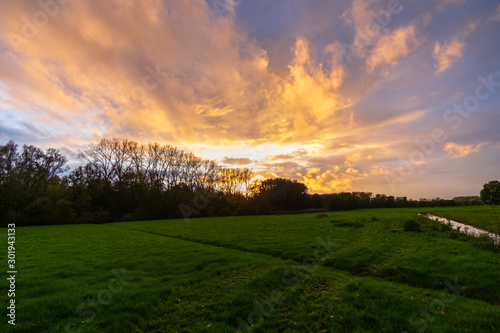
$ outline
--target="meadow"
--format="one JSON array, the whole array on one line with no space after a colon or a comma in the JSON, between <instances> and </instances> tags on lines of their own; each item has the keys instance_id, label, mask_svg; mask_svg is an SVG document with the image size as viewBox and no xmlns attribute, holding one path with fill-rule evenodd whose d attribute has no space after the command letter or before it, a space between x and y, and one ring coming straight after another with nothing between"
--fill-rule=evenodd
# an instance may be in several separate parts
<instances>
[{"instance_id":1,"label":"meadow","mask_svg":"<svg viewBox=\"0 0 500 333\"><path fill-rule=\"evenodd\" d=\"M462 207L451 207L427 208L428 212L450 219L470 225L493 233L500 234L500 209L496 206L466 206Z\"/></svg>"},{"instance_id":2,"label":"meadow","mask_svg":"<svg viewBox=\"0 0 500 333\"><path fill-rule=\"evenodd\" d=\"M16 327L9 325L6 316L0 323L0 332L324 332L500 332L500 249L484 240L461 235L438 223L418 216L418 211L474 219L476 224L490 225L492 220L487 207L480 207L481 213L461 213L465 208L379 209L293 215L226 217L72 225L21 227L16 228L17 277L16 284ZM419 223L421 231L405 231L405 222L411 220ZM7 267L6 249L0 253L2 267ZM7 293L2 291L0 298L5 310L8 300ZM1 229L2 245L6 243L6 229ZM0 286L7 292L8 288L5 278Z\"/></svg>"}]
</instances>

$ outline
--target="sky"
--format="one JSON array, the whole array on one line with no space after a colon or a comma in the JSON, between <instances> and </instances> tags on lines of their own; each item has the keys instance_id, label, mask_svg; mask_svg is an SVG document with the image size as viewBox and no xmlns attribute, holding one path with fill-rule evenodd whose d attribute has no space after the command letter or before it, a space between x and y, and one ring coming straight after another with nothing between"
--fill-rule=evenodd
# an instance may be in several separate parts
<instances>
[{"instance_id":1,"label":"sky","mask_svg":"<svg viewBox=\"0 0 500 333\"><path fill-rule=\"evenodd\" d=\"M500 0L178 0L98 0L78 1L66 0L16 1L0 0L0 145L12 140L21 145L26 144L61 149L75 166L78 151L103 138L123 138L174 145L228 167L250 167L261 177L286 177L306 183L310 193L362 191L414 198L448 198L464 195L478 195L484 183L500 177Z\"/></svg>"}]
</instances>

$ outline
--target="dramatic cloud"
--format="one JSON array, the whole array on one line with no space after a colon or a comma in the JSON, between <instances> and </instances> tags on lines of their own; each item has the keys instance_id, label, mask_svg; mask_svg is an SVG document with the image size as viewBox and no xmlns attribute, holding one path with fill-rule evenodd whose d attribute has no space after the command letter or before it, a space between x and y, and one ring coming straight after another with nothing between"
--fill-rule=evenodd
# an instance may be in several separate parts
<instances>
[{"instance_id":1,"label":"dramatic cloud","mask_svg":"<svg viewBox=\"0 0 500 333\"><path fill-rule=\"evenodd\" d=\"M266 82L266 56L264 51L250 43L242 53L238 46L245 41L245 36L238 33L231 18L221 19L208 9L204 2L198 1L192 3L152 1L147 3L129 2L94 2L72 2L64 6L45 26L41 26L33 36L26 36L21 11L32 13L34 22L40 7L34 3L26 8L10 8L15 15L4 18L2 28L23 39L23 43L14 43L12 38L2 41L14 51L2 54L2 63L11 62L1 75L9 87L8 94L11 101L23 101L26 105L23 109L43 106L44 112L39 116L41 122L67 121L74 116L84 116L97 127L108 127L106 132L121 135L131 132L148 133L143 136L197 141L208 131L219 131L229 138L250 136L249 127L256 114L248 106L261 104L260 97L252 95L251 91L259 91ZM262 86L256 78L263 78ZM52 49L46 45L58 45ZM222 116L225 124L220 124ZM237 107L238 115L233 112Z\"/></svg>"},{"instance_id":2,"label":"dramatic cloud","mask_svg":"<svg viewBox=\"0 0 500 333\"><path fill-rule=\"evenodd\" d=\"M371 167L367 167L365 172L355 167L345 164L341 166L337 165L323 172L320 168L314 167L306 169L305 173L297 173L298 179L308 186L311 192L316 193L325 193L351 191L365 191L369 192L376 188L380 188L381 184L386 183L385 175L392 172L389 168L376 166ZM358 166L363 168L363 163Z\"/></svg>"},{"instance_id":3,"label":"dramatic cloud","mask_svg":"<svg viewBox=\"0 0 500 333\"><path fill-rule=\"evenodd\" d=\"M262 137L272 137L280 141L287 142L314 138L319 134L318 130L328 128L346 128L350 114L339 114L335 111L342 106L343 101L338 91L343 79L344 69L339 63L339 51L331 46L328 48L331 52L330 70L325 70L321 64L317 64L312 60L310 46L306 40L299 38L296 42L293 61L289 68L289 75L283 80L275 76L275 85L273 89L266 91L267 103L267 111L261 119Z\"/></svg>"},{"instance_id":4,"label":"dramatic cloud","mask_svg":"<svg viewBox=\"0 0 500 333\"><path fill-rule=\"evenodd\" d=\"M227 17L221 18L211 11L202 0L190 3L154 1L142 4L131 2L125 4L92 2L68 4L30 39L23 37L23 27L15 14L4 21L5 28L24 42L17 43L11 37L2 42L16 50L2 55L2 63L10 62L11 66L5 68L2 76L9 86L7 102L24 104L15 106L24 110L43 107L45 111L38 116L40 122L68 122L75 117L85 117L93 128L107 129L103 134L122 135L139 132L146 139L166 139L178 142L195 142L209 139L221 142L234 139L296 141L334 123L342 127L334 112L343 103L337 91L342 82L344 71L339 62L339 50L329 47L330 69L326 70L312 59L309 42L301 37L297 39L288 76L280 77L268 71L268 57L265 51L237 30L230 10ZM42 9L32 4L26 11L36 13ZM59 45L53 50L44 45ZM12 5L12 11L22 11Z\"/></svg>"},{"instance_id":5,"label":"dramatic cloud","mask_svg":"<svg viewBox=\"0 0 500 333\"><path fill-rule=\"evenodd\" d=\"M352 189L352 184L351 179L347 178L345 173L339 173L339 168L338 166L333 169L322 173L319 168L308 168L306 174L303 175L299 173L300 180L305 183L308 188L313 192L321 192L325 189L330 188L337 192L346 191Z\"/></svg>"},{"instance_id":6,"label":"dramatic cloud","mask_svg":"<svg viewBox=\"0 0 500 333\"><path fill-rule=\"evenodd\" d=\"M231 167L251 167L261 177L289 177L304 181L312 192L358 190L430 197L420 179L433 179L427 183L430 189L446 168L460 152L481 148L442 143L434 145L434 154L417 163L409 161L418 147L415 142L427 139L434 128L442 128L450 142L497 142L499 93L494 82L480 91L489 98L480 102L480 111L463 115L455 112L443 120L443 114L474 91L480 75L498 82L498 26L495 18L500 9L496 3L449 0L425 3L377 0L329 1L289 1L194 0L190 1L165 0L137 1L132 0L42 1L3 1L0 18L0 145L12 139L19 143L60 148L69 153L103 137L125 137L145 142L154 141L171 144ZM460 132L454 130L448 120L463 119ZM470 175L467 189L475 190L478 180ZM398 178L403 170L406 174L394 189L390 179ZM469 64L454 72L458 58ZM480 175L493 178L493 171ZM406 166L414 166L411 172L404 171Z\"/></svg>"}]
</instances>

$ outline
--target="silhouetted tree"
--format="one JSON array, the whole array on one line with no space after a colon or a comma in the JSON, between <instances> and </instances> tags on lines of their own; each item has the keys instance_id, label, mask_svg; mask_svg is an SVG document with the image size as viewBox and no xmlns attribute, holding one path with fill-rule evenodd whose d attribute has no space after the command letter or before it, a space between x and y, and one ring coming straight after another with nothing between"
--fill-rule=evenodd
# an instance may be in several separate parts
<instances>
[{"instance_id":1,"label":"silhouetted tree","mask_svg":"<svg viewBox=\"0 0 500 333\"><path fill-rule=\"evenodd\" d=\"M492 205L499 205L500 203L500 182L498 181L491 181L485 184L484 184L483 188L480 193L481 198L484 203Z\"/></svg>"},{"instance_id":2,"label":"silhouetted tree","mask_svg":"<svg viewBox=\"0 0 500 333\"><path fill-rule=\"evenodd\" d=\"M427 205L456 205L454 200L412 201L395 201L394 197L364 192L307 195L307 186L295 180L280 178L254 181L254 173L248 168L222 168L214 162L184 151L172 146L157 143L143 144L130 139L101 139L80 153L85 163L67 174L67 160L58 150L51 148L45 151L37 147L25 145L20 149L12 140L0 147L0 227L13 222L23 225L90 222L95 223L135 219L152 219L228 215L269 214L276 211L314 209L342 210L375 207L409 207ZM485 185L481 195L487 203L500 204L500 185L498 180Z\"/></svg>"},{"instance_id":3,"label":"silhouetted tree","mask_svg":"<svg viewBox=\"0 0 500 333\"><path fill-rule=\"evenodd\" d=\"M256 184L252 189L254 197L258 200L267 200L272 205L274 210L297 210L307 208L307 202L308 198L306 185L295 180L291 180L283 178L276 178L274 179L267 179Z\"/></svg>"}]
</instances>

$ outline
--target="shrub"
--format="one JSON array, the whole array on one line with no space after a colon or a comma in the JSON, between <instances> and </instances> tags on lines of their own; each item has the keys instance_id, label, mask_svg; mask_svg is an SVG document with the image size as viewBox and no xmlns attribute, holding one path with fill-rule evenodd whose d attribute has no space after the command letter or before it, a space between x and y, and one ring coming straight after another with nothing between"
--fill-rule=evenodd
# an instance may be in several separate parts
<instances>
[{"instance_id":1,"label":"shrub","mask_svg":"<svg viewBox=\"0 0 500 333\"><path fill-rule=\"evenodd\" d=\"M231 216L232 214L232 212L230 208L228 207L224 207L223 209L219 211L218 216Z\"/></svg>"},{"instance_id":2,"label":"shrub","mask_svg":"<svg viewBox=\"0 0 500 333\"><path fill-rule=\"evenodd\" d=\"M472 244L482 249L483 249L495 252L500 252L500 244L497 245L493 239L486 235L480 235L482 236L472 238Z\"/></svg>"},{"instance_id":3,"label":"shrub","mask_svg":"<svg viewBox=\"0 0 500 333\"><path fill-rule=\"evenodd\" d=\"M124 215L121 219L121 221L134 221L136 220L135 215L131 213L128 213Z\"/></svg>"},{"instance_id":4,"label":"shrub","mask_svg":"<svg viewBox=\"0 0 500 333\"><path fill-rule=\"evenodd\" d=\"M26 225L47 225L55 223L54 212L54 203L49 199L45 197L42 197L37 199L29 205L26 209L25 213L26 221Z\"/></svg>"},{"instance_id":5,"label":"shrub","mask_svg":"<svg viewBox=\"0 0 500 333\"><path fill-rule=\"evenodd\" d=\"M72 203L66 200L62 199L61 199L56 202L53 214L54 223L59 223L64 224L68 223L70 224L75 223L75 213L73 209Z\"/></svg>"},{"instance_id":6,"label":"shrub","mask_svg":"<svg viewBox=\"0 0 500 333\"><path fill-rule=\"evenodd\" d=\"M111 212L107 210L97 210L93 215L93 220L95 224L102 224L106 223L111 222L112 218L111 217Z\"/></svg>"},{"instance_id":7,"label":"shrub","mask_svg":"<svg viewBox=\"0 0 500 333\"><path fill-rule=\"evenodd\" d=\"M408 219L406 220L405 220L403 225L404 231L417 231L417 232L421 230L420 228L420 224L414 220Z\"/></svg>"},{"instance_id":8,"label":"shrub","mask_svg":"<svg viewBox=\"0 0 500 333\"><path fill-rule=\"evenodd\" d=\"M357 221L353 221L337 220L333 220L330 222L334 223L335 226L340 227L362 227L365 225Z\"/></svg>"},{"instance_id":9,"label":"shrub","mask_svg":"<svg viewBox=\"0 0 500 333\"><path fill-rule=\"evenodd\" d=\"M451 231L452 229L451 224L449 223L441 223L440 226L440 230L443 232ZM440 223L439 221L438 223Z\"/></svg>"},{"instance_id":10,"label":"shrub","mask_svg":"<svg viewBox=\"0 0 500 333\"><path fill-rule=\"evenodd\" d=\"M250 206L246 204L240 204L234 211L232 214L233 216L237 216L252 215L253 212Z\"/></svg>"},{"instance_id":11,"label":"shrub","mask_svg":"<svg viewBox=\"0 0 500 333\"><path fill-rule=\"evenodd\" d=\"M256 214L259 215L266 215L270 214L273 208L270 202L270 201L265 198L261 198L263 199L260 199L257 205Z\"/></svg>"}]
</instances>

